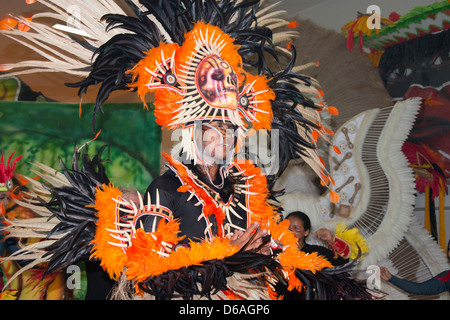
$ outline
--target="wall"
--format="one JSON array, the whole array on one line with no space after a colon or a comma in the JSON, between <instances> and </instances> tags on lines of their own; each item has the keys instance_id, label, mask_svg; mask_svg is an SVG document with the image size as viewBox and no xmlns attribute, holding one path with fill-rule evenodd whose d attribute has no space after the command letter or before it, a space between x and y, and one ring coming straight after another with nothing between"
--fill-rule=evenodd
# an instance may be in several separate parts
<instances>
[{"instance_id":1,"label":"wall","mask_svg":"<svg viewBox=\"0 0 450 320\"><path fill-rule=\"evenodd\" d=\"M294 15L298 15L303 18L308 18L325 28L331 29L340 32L342 26L348 22L355 19L358 12L366 13L368 6L373 5L379 6L383 17L388 17L390 13L394 11L401 15L406 13L417 6L422 6L441 1L423 0L304 0L300 1L296 0L283 0L281 4L277 7L280 10L286 10ZM271 0L270 3L274 3L277 1Z\"/></svg>"}]
</instances>

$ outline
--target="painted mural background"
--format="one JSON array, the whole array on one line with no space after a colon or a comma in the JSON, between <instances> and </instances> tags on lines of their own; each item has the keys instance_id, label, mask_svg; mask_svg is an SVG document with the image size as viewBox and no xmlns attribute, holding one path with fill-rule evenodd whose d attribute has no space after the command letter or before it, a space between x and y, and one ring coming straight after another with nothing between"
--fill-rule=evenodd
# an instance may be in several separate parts
<instances>
[{"instance_id":1,"label":"painted mural background","mask_svg":"<svg viewBox=\"0 0 450 320\"><path fill-rule=\"evenodd\" d=\"M109 110L97 118L94 133L92 125L92 116L93 104L60 103L50 100L38 92L34 92L17 77L0 79L0 149L3 153L5 162L14 151L13 161L19 156L24 155L17 163L15 174L36 178L32 163L39 162L58 170L60 158L71 169L73 150L87 144L88 153L92 157L103 147L102 158L109 179L117 186L135 188L143 194L153 179L159 175L161 143L161 132L151 111L145 110L140 103L123 104L119 103L104 104L104 109ZM76 275L67 269L44 277L40 268L34 268L25 272L13 281L0 296L0 300L59 300L63 299L84 300L87 286L85 263L80 263L75 267ZM0 284L2 288L16 271L25 266L14 262L5 262L0 265ZM18 249L17 243L7 239L5 234L0 234L0 255L7 255ZM13 205L14 201L10 199L10 204L4 213L6 217L21 217L30 214L26 209ZM26 241L39 241L39 239L32 239Z\"/></svg>"}]
</instances>

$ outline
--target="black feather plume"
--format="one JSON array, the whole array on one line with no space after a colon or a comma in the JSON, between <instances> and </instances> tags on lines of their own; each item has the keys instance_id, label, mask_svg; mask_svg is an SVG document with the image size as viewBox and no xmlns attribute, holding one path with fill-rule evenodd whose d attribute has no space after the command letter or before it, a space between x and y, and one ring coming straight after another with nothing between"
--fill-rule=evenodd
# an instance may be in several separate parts
<instances>
[{"instance_id":1,"label":"black feather plume","mask_svg":"<svg viewBox=\"0 0 450 320\"><path fill-rule=\"evenodd\" d=\"M48 233L47 237L60 234L65 234L62 238L45 248L46 254L45 256L50 257L46 271L46 274L59 270L83 260L88 260L92 246L91 242L94 238L98 219L94 208L96 188L109 183L100 157L104 148L101 148L97 155L91 160L87 153L86 148L81 156L75 147L72 162L72 169L68 169L60 158L60 164L64 175L70 183L70 186L56 187L47 187L50 191L52 195L51 200L46 202L42 201L41 204L47 208L60 222Z\"/></svg>"}]
</instances>

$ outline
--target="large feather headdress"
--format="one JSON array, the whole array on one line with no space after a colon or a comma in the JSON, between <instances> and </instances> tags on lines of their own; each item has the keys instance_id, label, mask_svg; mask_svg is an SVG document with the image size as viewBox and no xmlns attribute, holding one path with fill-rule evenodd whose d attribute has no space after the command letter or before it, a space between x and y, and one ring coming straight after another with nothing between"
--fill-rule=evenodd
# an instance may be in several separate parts
<instances>
[{"instance_id":1,"label":"large feather headdress","mask_svg":"<svg viewBox=\"0 0 450 320\"><path fill-rule=\"evenodd\" d=\"M99 85L93 121L112 92L118 90L136 90L145 103L147 93L153 93L155 112L158 124L169 129L181 128L183 132L183 148L189 154L195 153L186 149L192 144L192 122L209 120L230 121L243 132L249 127L268 130L269 137L276 131L278 138L277 161L278 167L273 176L280 176L290 160L300 157L312 167L327 186L331 180L317 151L317 139L320 135L326 139L329 132L322 124L320 112L325 109L335 114L335 109L327 106L323 99L323 94L315 80L297 73L303 66L295 66L296 49L288 43L298 33L285 28L289 22L278 17L281 12L273 10L274 5L263 8L259 1L219 0L177 0L171 1L137 0L127 1L128 11L115 4L83 9L98 17L101 12L102 19L100 23L87 23L82 20L79 26L79 36L48 28L37 22L21 18L16 18L31 29L27 33L13 29L2 31L14 39L20 39L51 62L37 66L35 62L3 65L11 73L21 73L20 68L26 68L26 72L39 71L62 71L84 76L84 80L68 85L79 88L79 96L83 95L90 86ZM46 0L40 1L56 12L48 15L68 19L64 9L77 1ZM93 57L93 64L87 63L86 57ZM220 74L214 74L216 68L222 69ZM60 45L57 51L53 49L55 45ZM75 51L78 59L72 59ZM101 33L102 26L107 32ZM40 69L48 64L48 69Z\"/></svg>"}]
</instances>

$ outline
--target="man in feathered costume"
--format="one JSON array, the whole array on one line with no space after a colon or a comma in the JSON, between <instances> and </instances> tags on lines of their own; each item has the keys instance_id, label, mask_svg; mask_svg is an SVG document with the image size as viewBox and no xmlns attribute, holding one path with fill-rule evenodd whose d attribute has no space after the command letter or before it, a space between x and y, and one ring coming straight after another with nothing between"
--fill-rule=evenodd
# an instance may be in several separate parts
<instances>
[{"instance_id":1,"label":"man in feathered costume","mask_svg":"<svg viewBox=\"0 0 450 320\"><path fill-rule=\"evenodd\" d=\"M371 297L364 287L350 278L348 273L352 263L334 269L329 261L315 253L307 254L298 249L295 236L289 229L289 221L282 219L277 205L268 187L284 170L291 159L300 157L312 167L326 187L332 182L317 151L316 138L328 134L321 122L320 112L328 110L321 92L313 87L311 79L294 72L296 53L294 46L287 49L278 45L279 41L290 39L291 33L275 34L270 27L287 25L286 21L263 16L273 7L262 9L258 1L154 1L142 0L137 3L128 2L135 15L117 13L104 15L108 30L122 30L95 49L95 59L84 80L70 85L79 88L80 96L92 85L100 84L94 114L94 120L112 91L135 89L146 105L146 93L154 94L154 112L158 125L180 133L181 141L174 148L171 155L163 155L168 163L168 171L153 181L143 197L138 193L134 202L108 180L98 155L92 160L84 153L81 164L76 150L71 170L62 165L63 174L46 172L43 176L52 176L52 185L46 194L47 200L38 210L41 215L51 217L46 223L34 226L37 231L47 231L49 242L35 246L16 258L23 258L31 253L36 256L35 263L48 262L48 272L66 267L82 259L97 260L110 277L120 284L113 294L114 298L131 298L136 295L159 299L185 298L255 299L280 298L290 290L303 291L305 299L367 299ZM268 139L277 135L279 144L271 143L278 164L276 173L268 177L250 160L240 159L235 155L244 150L244 140L258 130L266 130ZM330 189L331 200L337 201L337 194Z\"/></svg>"}]
</instances>

